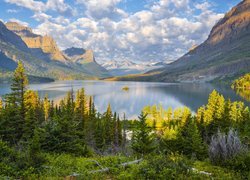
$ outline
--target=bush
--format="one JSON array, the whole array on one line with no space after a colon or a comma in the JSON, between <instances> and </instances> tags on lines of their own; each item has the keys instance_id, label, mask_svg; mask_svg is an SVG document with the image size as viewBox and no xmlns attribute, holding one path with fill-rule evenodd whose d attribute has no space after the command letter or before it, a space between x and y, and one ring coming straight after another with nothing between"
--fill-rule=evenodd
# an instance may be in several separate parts
<instances>
[{"instance_id":1,"label":"bush","mask_svg":"<svg viewBox=\"0 0 250 180\"><path fill-rule=\"evenodd\" d=\"M212 136L212 137L209 148L209 157L212 163L216 164L223 165L228 161L242 154L245 154L247 150L245 146L242 144L237 132L236 130L230 129L228 133L228 134L221 133L219 130L216 135Z\"/></svg>"},{"instance_id":2,"label":"bush","mask_svg":"<svg viewBox=\"0 0 250 180\"><path fill-rule=\"evenodd\" d=\"M159 156L147 156L141 163L133 165L126 171L127 173L123 172L119 175L118 179L126 179L124 178L133 179L164 179L169 176L169 179L182 178L184 177L192 174L192 171L189 170L191 166L191 164L184 158L178 155L171 155L167 156L161 155L157 155Z\"/></svg>"}]
</instances>

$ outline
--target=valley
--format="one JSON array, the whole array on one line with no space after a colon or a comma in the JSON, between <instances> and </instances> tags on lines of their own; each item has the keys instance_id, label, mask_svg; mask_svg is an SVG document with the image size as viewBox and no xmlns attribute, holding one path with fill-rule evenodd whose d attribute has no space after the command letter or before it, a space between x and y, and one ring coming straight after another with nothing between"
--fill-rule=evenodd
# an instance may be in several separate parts
<instances>
[{"instance_id":1,"label":"valley","mask_svg":"<svg viewBox=\"0 0 250 180\"><path fill-rule=\"evenodd\" d=\"M250 0L218 1L195 0L162 0L138 1L116 0L80 0L74 1L58 0L6 0L0 2L0 179L62 179L66 180L87 179L136 179L140 180L159 179L231 179L244 180L250 177Z\"/></svg>"}]
</instances>

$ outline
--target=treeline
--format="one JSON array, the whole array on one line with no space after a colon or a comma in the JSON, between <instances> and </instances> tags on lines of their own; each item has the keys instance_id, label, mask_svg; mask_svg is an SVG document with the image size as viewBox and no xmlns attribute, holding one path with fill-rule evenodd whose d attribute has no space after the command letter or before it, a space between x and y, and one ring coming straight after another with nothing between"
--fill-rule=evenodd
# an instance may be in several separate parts
<instances>
[{"instance_id":1,"label":"treeline","mask_svg":"<svg viewBox=\"0 0 250 180\"><path fill-rule=\"evenodd\" d=\"M120 151L125 143L122 126L120 119L114 112L113 114L109 105L104 115L97 112L92 98L87 98L83 89L77 91L74 96L73 90L67 94L65 98L57 105L50 101L47 96L43 99L40 98L37 92L27 89L28 85L28 80L23 66L20 62L15 70L13 80L11 86L11 93L5 96L0 102L0 129L1 151L7 147L12 147L17 156L20 152L22 155L20 169L25 169L25 167L37 167L44 162L41 152L64 153L68 153L81 156L90 156L93 154L111 154ZM0 162L0 167L9 163L7 162ZM14 157L7 160L15 159Z\"/></svg>"},{"instance_id":2,"label":"treeline","mask_svg":"<svg viewBox=\"0 0 250 180\"><path fill-rule=\"evenodd\" d=\"M234 81L231 87L234 89L246 89L250 90L250 73L247 74L239 78Z\"/></svg>"},{"instance_id":3,"label":"treeline","mask_svg":"<svg viewBox=\"0 0 250 180\"><path fill-rule=\"evenodd\" d=\"M111 107L108 106L106 112L101 114L96 111L93 99L86 96L83 89L78 90L75 95L71 90L59 104L54 104L47 96L41 100L37 92L28 89L28 80L23 65L19 63L14 75L10 94L6 95L0 103L0 174L9 177L27 177L31 174L41 174L48 171L45 166L50 156L59 156L65 154L78 157L96 157L102 155L121 155L145 159L147 163L143 162L129 179L136 179L138 173L142 174L139 179L151 179L155 177L177 177L192 175L192 168L186 166L186 160L190 161L197 160L205 162L209 161L213 165L219 166L230 169L234 172L240 172L240 176L245 178L250 176L250 155L248 147L250 143L250 109L241 102L231 102L215 91L210 94L207 105L200 107L195 115L187 108L170 109L165 110L162 106L149 106L144 108L138 119L133 121L121 120L117 114L112 112Z\"/></svg>"},{"instance_id":4,"label":"treeline","mask_svg":"<svg viewBox=\"0 0 250 180\"><path fill-rule=\"evenodd\" d=\"M250 73L247 74L237 79L232 83L231 87L235 90L237 94L244 98L245 100L250 101Z\"/></svg>"},{"instance_id":5,"label":"treeline","mask_svg":"<svg viewBox=\"0 0 250 180\"><path fill-rule=\"evenodd\" d=\"M155 133L155 142L158 142L158 146L154 150L164 154L175 153L180 153L190 158L196 158L202 160L209 158L212 163L234 169L234 170L242 172L249 172L250 162L250 154L248 148L250 144L250 109L241 102L232 102L229 100L225 100L224 97L214 90L209 97L207 105L200 107L195 115L186 107L173 110L170 108L165 110L160 106L148 106L143 109L144 114L147 114L145 121Z\"/></svg>"}]
</instances>

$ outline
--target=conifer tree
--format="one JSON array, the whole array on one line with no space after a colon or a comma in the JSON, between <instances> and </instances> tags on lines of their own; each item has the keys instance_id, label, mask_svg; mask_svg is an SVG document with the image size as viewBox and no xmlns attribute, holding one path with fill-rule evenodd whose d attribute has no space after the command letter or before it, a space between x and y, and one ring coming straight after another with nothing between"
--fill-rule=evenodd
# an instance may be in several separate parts
<instances>
[{"instance_id":1,"label":"conifer tree","mask_svg":"<svg viewBox=\"0 0 250 180\"><path fill-rule=\"evenodd\" d=\"M38 93L31 90L29 90L25 92L24 97L24 105L26 110L24 126L23 131L23 136L24 140L27 140L32 137L35 129L38 125L39 121L39 116L38 112L39 108L39 100Z\"/></svg>"},{"instance_id":2,"label":"conifer tree","mask_svg":"<svg viewBox=\"0 0 250 180\"><path fill-rule=\"evenodd\" d=\"M23 65L20 60L18 63L18 65L14 73L11 86L11 93L8 97L9 102L13 105L18 108L19 112L19 116L20 120L24 121L25 114L24 99L24 95L27 89L28 81L28 79L25 73L25 70Z\"/></svg>"},{"instance_id":3,"label":"conifer tree","mask_svg":"<svg viewBox=\"0 0 250 180\"><path fill-rule=\"evenodd\" d=\"M143 155L153 152L156 147L154 143L154 136L152 133L152 128L147 125L146 120L146 116L148 115L143 114L143 111L139 117L138 117L139 119L134 130L133 129L132 142L132 149L137 153Z\"/></svg>"},{"instance_id":4,"label":"conifer tree","mask_svg":"<svg viewBox=\"0 0 250 180\"><path fill-rule=\"evenodd\" d=\"M25 71L22 63L19 61L16 69L13 76L11 87L11 93L6 96L6 108L5 115L4 119L5 119L3 123L5 128L2 133L6 135L3 135L12 143L17 143L21 138L24 132L25 116L26 113L24 101L24 96L27 89L28 81L28 79L25 73Z\"/></svg>"},{"instance_id":5,"label":"conifer tree","mask_svg":"<svg viewBox=\"0 0 250 180\"><path fill-rule=\"evenodd\" d=\"M97 149L97 151L102 152L104 151L105 145L105 134L103 122L101 118L100 117L99 115L96 119L95 123L95 127L94 131L95 131L94 135L95 141L95 145Z\"/></svg>"},{"instance_id":6,"label":"conifer tree","mask_svg":"<svg viewBox=\"0 0 250 180\"><path fill-rule=\"evenodd\" d=\"M95 124L96 116L96 112L94 103L92 99L92 98L91 96L89 100L88 115L85 121L84 131L85 141L88 145L94 147L95 140L94 139L94 131L93 131Z\"/></svg>"},{"instance_id":7,"label":"conifer tree","mask_svg":"<svg viewBox=\"0 0 250 180\"><path fill-rule=\"evenodd\" d=\"M46 122L49 118L50 114L50 108L51 110L50 104L51 106L50 101L48 97L48 94L46 94L43 101L43 105L44 113L45 120Z\"/></svg>"},{"instance_id":8,"label":"conifer tree","mask_svg":"<svg viewBox=\"0 0 250 180\"><path fill-rule=\"evenodd\" d=\"M196 157L200 159L205 157L206 153L206 149L204 144L202 140L202 138L197 125L195 121L190 116L184 127L181 129L180 130L177 136L177 140L179 148L185 154L191 156L192 156L194 153Z\"/></svg>"},{"instance_id":9,"label":"conifer tree","mask_svg":"<svg viewBox=\"0 0 250 180\"><path fill-rule=\"evenodd\" d=\"M110 146L114 139L113 137L114 134L113 130L114 132L114 125L113 121L112 112L110 104L109 104L105 113L104 114L104 118L105 134L105 141L107 146Z\"/></svg>"},{"instance_id":10,"label":"conifer tree","mask_svg":"<svg viewBox=\"0 0 250 180\"><path fill-rule=\"evenodd\" d=\"M3 108L3 103L1 98L0 101L0 112Z\"/></svg>"},{"instance_id":11,"label":"conifer tree","mask_svg":"<svg viewBox=\"0 0 250 180\"><path fill-rule=\"evenodd\" d=\"M78 121L79 125L79 130L83 132L82 136L84 133L85 122L87 118L86 101L84 89L82 87L82 89L77 91L76 95L75 106L75 120Z\"/></svg>"},{"instance_id":12,"label":"conifer tree","mask_svg":"<svg viewBox=\"0 0 250 180\"><path fill-rule=\"evenodd\" d=\"M40 133L38 128L34 130L34 134L30 142L28 150L28 164L37 169L41 167L46 161L45 157L41 154L41 131Z\"/></svg>"}]
</instances>

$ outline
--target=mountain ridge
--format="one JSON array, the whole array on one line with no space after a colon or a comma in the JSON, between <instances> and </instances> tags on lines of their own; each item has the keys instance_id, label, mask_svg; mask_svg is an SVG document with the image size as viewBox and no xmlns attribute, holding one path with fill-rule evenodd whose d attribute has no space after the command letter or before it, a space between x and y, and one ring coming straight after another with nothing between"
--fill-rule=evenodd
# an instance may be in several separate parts
<instances>
[{"instance_id":1,"label":"mountain ridge","mask_svg":"<svg viewBox=\"0 0 250 180\"><path fill-rule=\"evenodd\" d=\"M41 36L33 33L31 28L26 27L18 24L19 23L8 23L9 29L5 24L0 21L0 49L2 61L12 66L7 68L0 64L0 68L2 71L2 76L6 73L13 71L16 65L17 61L22 61L29 75L35 76L46 77L51 77L62 80L69 79L94 79L106 77L110 76L106 69L102 68L94 61L89 60L87 55L85 54L81 60L82 63L75 62L71 59L66 57L62 51L58 48L55 41L51 37L47 36ZM43 43L39 42L42 39L48 42ZM92 51L91 58L94 58L94 54ZM55 56L64 58L57 59ZM32 39L30 43L27 39ZM59 52L59 56L55 54Z\"/></svg>"},{"instance_id":2,"label":"mountain ridge","mask_svg":"<svg viewBox=\"0 0 250 180\"><path fill-rule=\"evenodd\" d=\"M111 60L109 61L103 62L101 65L111 72L112 75L117 76L128 75L144 73L150 70L156 69L158 68L162 68L168 65L164 62L155 62L141 63L137 63L127 60L123 61Z\"/></svg>"},{"instance_id":3,"label":"mountain ridge","mask_svg":"<svg viewBox=\"0 0 250 180\"><path fill-rule=\"evenodd\" d=\"M250 71L250 0L246 0L241 2L230 10L220 21L218 21L212 29L206 41L191 50L181 57L164 68L153 70L143 75L130 77L126 78L127 77L118 78L117 80L155 81L168 82L211 82L211 81L237 77L242 74L246 73Z\"/></svg>"}]
</instances>

